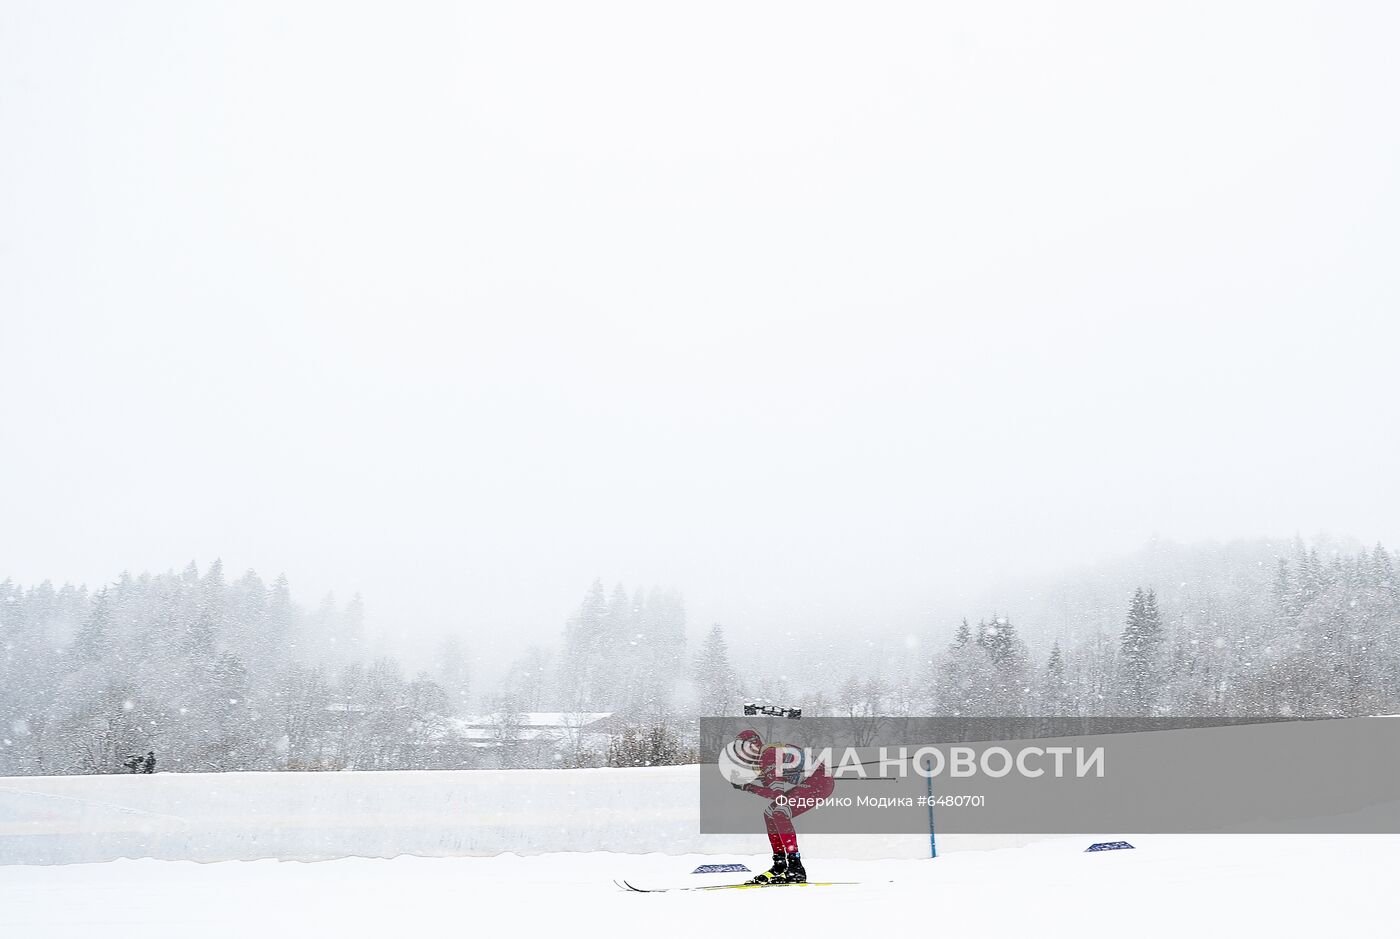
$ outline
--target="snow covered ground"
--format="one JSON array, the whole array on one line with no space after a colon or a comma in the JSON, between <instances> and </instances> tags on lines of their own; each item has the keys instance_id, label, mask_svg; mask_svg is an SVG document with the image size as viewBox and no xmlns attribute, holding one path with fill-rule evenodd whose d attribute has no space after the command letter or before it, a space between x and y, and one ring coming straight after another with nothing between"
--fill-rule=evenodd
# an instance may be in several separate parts
<instances>
[{"instance_id":1,"label":"snow covered ground","mask_svg":"<svg viewBox=\"0 0 1400 939\"><path fill-rule=\"evenodd\" d=\"M28 937L85 937L128 934L148 937L299 936L704 936L879 935L968 936L1247 936L1394 935L1400 930L1393 893L1400 836L1253 836L1128 836L1135 850L1084 854L1085 838L1058 838L1015 848L954 853L934 860L849 860L812 856L808 865L816 878L863 881L859 886L643 895L623 892L611 883L616 876L651 885L702 881L688 872L701 863L741 859L756 867L760 856L680 856L585 853L459 858L347 859L312 863L264 861L200 864L186 861L124 860L95 864L0 867L0 933Z\"/></svg>"},{"instance_id":2,"label":"snow covered ground","mask_svg":"<svg viewBox=\"0 0 1400 939\"><path fill-rule=\"evenodd\" d=\"M940 858L927 859L927 835L803 835L804 853L813 879L860 881L858 886L645 895L620 891L613 879L628 879L644 887L707 883L689 872L702 863L741 861L759 871L767 862L762 834L699 836L696 766L657 769L436 773L250 774L0 778L0 937L68 937L131 934L148 937L540 935L677 936L793 935L1075 936L1098 935L1222 936L1400 935L1393 899L1400 836L1148 835L1109 831L1092 837L939 835ZM1088 843L1124 838L1138 846L1132 850L1085 854Z\"/></svg>"},{"instance_id":3,"label":"snow covered ground","mask_svg":"<svg viewBox=\"0 0 1400 939\"><path fill-rule=\"evenodd\" d=\"M175 774L35 777L0 777L0 864L59 864L147 858L209 862L274 858L312 861L346 857L391 858L403 855L451 857L605 851L713 854L749 850L755 835L700 835L699 766L689 765L648 768L490 771ZM921 857L928 851L927 833L883 836L811 835L813 847L830 856L866 858ZM978 839L978 847L1021 842L1021 838Z\"/></svg>"}]
</instances>

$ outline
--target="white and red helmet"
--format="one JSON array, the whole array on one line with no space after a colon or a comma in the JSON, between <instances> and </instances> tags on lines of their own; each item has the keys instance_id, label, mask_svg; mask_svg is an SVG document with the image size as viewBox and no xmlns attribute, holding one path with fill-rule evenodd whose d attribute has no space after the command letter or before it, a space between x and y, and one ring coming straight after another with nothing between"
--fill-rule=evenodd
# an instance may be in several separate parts
<instances>
[{"instance_id":1,"label":"white and red helmet","mask_svg":"<svg viewBox=\"0 0 1400 939\"><path fill-rule=\"evenodd\" d=\"M762 740L756 731L749 728L740 732L722 751L717 761L720 772L731 784L742 785L756 781L759 776L763 746Z\"/></svg>"}]
</instances>

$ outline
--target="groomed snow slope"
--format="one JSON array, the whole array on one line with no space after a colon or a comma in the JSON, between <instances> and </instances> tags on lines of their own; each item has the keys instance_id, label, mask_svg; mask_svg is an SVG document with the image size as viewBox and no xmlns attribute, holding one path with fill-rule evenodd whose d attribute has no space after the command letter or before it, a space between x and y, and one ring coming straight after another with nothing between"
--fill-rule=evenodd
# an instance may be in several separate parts
<instances>
[{"instance_id":1,"label":"groomed snow slope","mask_svg":"<svg viewBox=\"0 0 1400 939\"><path fill-rule=\"evenodd\" d=\"M216 861L270 858L320 860L351 856L388 859L402 854L443 857L583 851L684 854L753 850L754 835L699 835L699 768L692 765L659 768L452 772L170 774L56 777L0 777L0 865L96 862L126 858ZM898 836L811 836L811 848L843 857L920 857L928 855L927 833ZM950 844L997 846L1021 842L1016 838L974 839L952 837Z\"/></svg>"},{"instance_id":2,"label":"groomed snow slope","mask_svg":"<svg viewBox=\"0 0 1400 939\"><path fill-rule=\"evenodd\" d=\"M1393 934L1392 884L1400 836L1143 836L1111 831L1091 837L991 838L943 836L939 859L927 860L927 836L803 836L804 853L814 878L863 881L852 887L642 895L618 891L612 879L627 878L646 886L705 882L689 872L700 863L741 860L758 870L766 860L761 835L698 836L696 766L651 769L519 772L176 775L0 779L0 935L48 937L136 934L146 936L624 935L673 936L789 935L794 928L836 935L900 934L982 936L1130 934L1163 936ZM1087 843L1127 837L1136 850L1085 854ZM341 858L312 864L248 858Z\"/></svg>"},{"instance_id":3,"label":"groomed snow slope","mask_svg":"<svg viewBox=\"0 0 1400 939\"><path fill-rule=\"evenodd\" d=\"M1396 934L1393 885L1400 839L1393 836L1253 836L1129 836L1136 850L1085 854L1086 838L1061 838L1020 848L952 854L935 860L843 860L810 854L809 866L816 877L865 881L861 886L643 895L619 891L610 880L620 875L646 884L698 882L689 871L702 862L741 859L756 865L760 857L562 854L529 857L352 859L307 864L267 861L208 864L146 860L86 865L0 868L0 901L5 935L59 939L105 935L160 937L277 937L606 936L610 937L859 936L1231 936L1303 937Z\"/></svg>"}]
</instances>

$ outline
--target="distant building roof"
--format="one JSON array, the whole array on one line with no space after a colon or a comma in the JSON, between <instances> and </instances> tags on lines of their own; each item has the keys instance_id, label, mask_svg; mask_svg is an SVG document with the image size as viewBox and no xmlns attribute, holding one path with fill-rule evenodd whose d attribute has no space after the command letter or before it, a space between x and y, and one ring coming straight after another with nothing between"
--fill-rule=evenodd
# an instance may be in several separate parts
<instances>
[{"instance_id":1,"label":"distant building roof","mask_svg":"<svg viewBox=\"0 0 1400 939\"><path fill-rule=\"evenodd\" d=\"M608 712L524 712L515 714L492 714L446 720L447 733L474 746L492 746L501 743L505 737L517 742L557 744L573 740L576 744L586 739L595 744L605 739L599 736L598 726L612 715Z\"/></svg>"},{"instance_id":2,"label":"distant building roof","mask_svg":"<svg viewBox=\"0 0 1400 939\"><path fill-rule=\"evenodd\" d=\"M456 722L465 726L493 728L506 723L523 728L581 729L612 716L612 712L521 712L514 715L498 713L460 718Z\"/></svg>"}]
</instances>

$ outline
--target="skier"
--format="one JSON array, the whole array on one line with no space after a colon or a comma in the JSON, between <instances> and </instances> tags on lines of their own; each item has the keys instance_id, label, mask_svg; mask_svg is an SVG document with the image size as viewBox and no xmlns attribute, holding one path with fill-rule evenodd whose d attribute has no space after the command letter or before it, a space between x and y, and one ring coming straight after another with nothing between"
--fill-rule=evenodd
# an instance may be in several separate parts
<instances>
[{"instance_id":1,"label":"skier","mask_svg":"<svg viewBox=\"0 0 1400 939\"><path fill-rule=\"evenodd\" d=\"M807 875L802 863L792 819L815 806L818 800L828 797L834 789L834 780L824 765L808 766L805 752L799 748L784 744L765 745L756 730L745 729L726 748L726 756L735 764L749 768L756 778L744 783L730 781L735 788L750 792L770 801L764 812L765 825L773 855L773 868L756 876L749 883L758 885L806 883Z\"/></svg>"},{"instance_id":2,"label":"skier","mask_svg":"<svg viewBox=\"0 0 1400 939\"><path fill-rule=\"evenodd\" d=\"M145 774L153 774L155 767L155 757L153 751L148 751L147 755L141 761L141 771Z\"/></svg>"}]
</instances>

